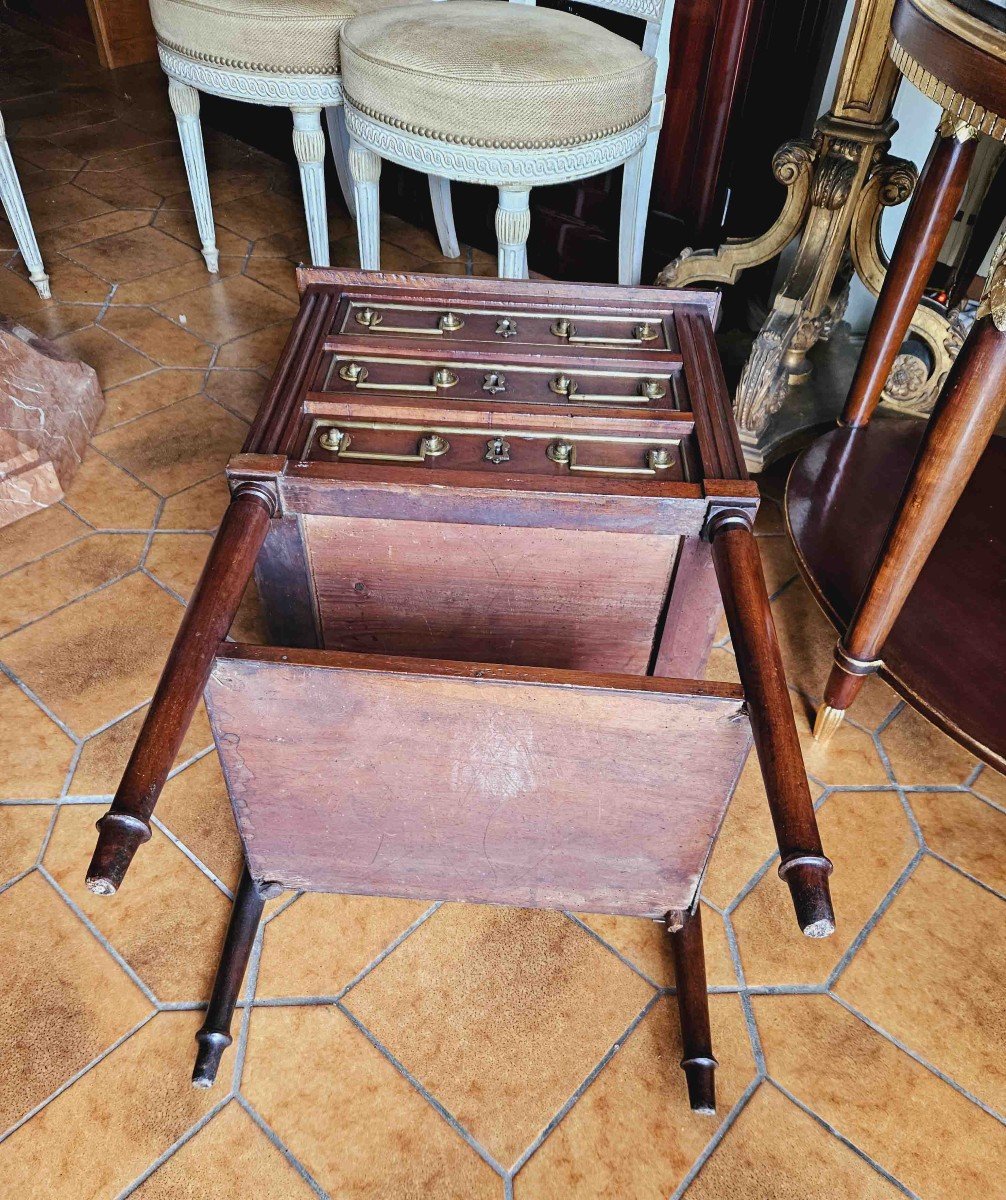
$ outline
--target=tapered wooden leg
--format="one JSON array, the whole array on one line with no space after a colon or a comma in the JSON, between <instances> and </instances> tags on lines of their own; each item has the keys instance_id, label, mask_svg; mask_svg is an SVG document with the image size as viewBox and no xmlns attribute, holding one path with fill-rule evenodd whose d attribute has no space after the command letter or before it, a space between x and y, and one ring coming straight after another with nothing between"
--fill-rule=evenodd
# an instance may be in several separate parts
<instances>
[{"instance_id":1,"label":"tapered wooden leg","mask_svg":"<svg viewBox=\"0 0 1006 1200\"><path fill-rule=\"evenodd\" d=\"M194 213L202 248L201 252L208 270L215 274L218 270L219 255L215 239L215 228L212 210L204 147L199 116L199 94L196 89L175 79L169 79L169 101L175 116Z\"/></svg>"},{"instance_id":2,"label":"tapered wooden leg","mask_svg":"<svg viewBox=\"0 0 1006 1200\"><path fill-rule=\"evenodd\" d=\"M299 170L312 263L315 267L328 266L330 261L324 164L326 143L321 124L321 107L294 106L292 110L293 124L293 144Z\"/></svg>"},{"instance_id":3,"label":"tapered wooden leg","mask_svg":"<svg viewBox=\"0 0 1006 1200\"><path fill-rule=\"evenodd\" d=\"M353 179L360 265L364 270L380 270L380 213L379 184L381 169L381 159L376 153L364 146L351 140L349 155L350 171Z\"/></svg>"},{"instance_id":4,"label":"tapered wooden leg","mask_svg":"<svg viewBox=\"0 0 1006 1200\"><path fill-rule=\"evenodd\" d=\"M99 837L87 874L87 887L96 894L111 895L118 889L138 847L150 838L150 817L203 692L217 649L227 634L251 574L274 510L274 499L265 486L247 482L237 488L222 521L199 580L191 598L110 810L98 821Z\"/></svg>"},{"instance_id":5,"label":"tapered wooden leg","mask_svg":"<svg viewBox=\"0 0 1006 1200\"><path fill-rule=\"evenodd\" d=\"M774 624L749 513L730 508L714 515L708 526L715 568L749 714L781 858L779 873L789 887L800 927L807 937L828 937L834 930L834 916L828 880L833 866L823 853Z\"/></svg>"},{"instance_id":6,"label":"tapered wooden leg","mask_svg":"<svg viewBox=\"0 0 1006 1200\"><path fill-rule=\"evenodd\" d=\"M356 219L355 198L351 172L349 166L349 136L346 125L344 104L340 104L326 107L325 113L330 144L340 188L350 216Z\"/></svg>"},{"instance_id":7,"label":"tapered wooden leg","mask_svg":"<svg viewBox=\"0 0 1006 1200\"><path fill-rule=\"evenodd\" d=\"M703 941L699 907L697 902L694 911L669 914L667 923L675 970L675 983L684 1052L681 1064L686 1076L690 1107L698 1113L715 1114L715 1087L714 1074L717 1063L712 1050Z\"/></svg>"},{"instance_id":8,"label":"tapered wooden leg","mask_svg":"<svg viewBox=\"0 0 1006 1200\"><path fill-rule=\"evenodd\" d=\"M205 1019L196 1036L198 1048L192 1080L194 1086L208 1088L214 1083L223 1053L232 1042L230 1030L233 1014L268 892L254 881L245 865L238 887Z\"/></svg>"},{"instance_id":9,"label":"tapered wooden leg","mask_svg":"<svg viewBox=\"0 0 1006 1200\"><path fill-rule=\"evenodd\" d=\"M945 116L904 220L859 360L840 423L853 426L866 425L872 416L936 262L940 250L959 207L977 145L975 130Z\"/></svg>"},{"instance_id":10,"label":"tapered wooden leg","mask_svg":"<svg viewBox=\"0 0 1006 1200\"><path fill-rule=\"evenodd\" d=\"M530 230L529 189L506 185L499 188L499 201L495 219L495 227L498 240L498 274L500 278L523 279L528 278L527 243Z\"/></svg>"},{"instance_id":11,"label":"tapered wooden leg","mask_svg":"<svg viewBox=\"0 0 1006 1200\"><path fill-rule=\"evenodd\" d=\"M880 667L883 646L933 548L1006 408L1006 238L1002 239L981 312L950 372L935 406L907 482L857 608L844 638L839 643L815 726L815 737L824 742L833 734L867 678ZM952 647L933 647L933 653L953 653Z\"/></svg>"}]
</instances>

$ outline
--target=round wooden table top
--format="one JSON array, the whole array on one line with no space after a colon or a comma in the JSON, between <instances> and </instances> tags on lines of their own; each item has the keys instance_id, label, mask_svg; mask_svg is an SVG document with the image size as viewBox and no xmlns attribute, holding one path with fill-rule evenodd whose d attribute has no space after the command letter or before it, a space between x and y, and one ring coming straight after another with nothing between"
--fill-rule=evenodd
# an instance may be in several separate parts
<instances>
[{"instance_id":1,"label":"round wooden table top","mask_svg":"<svg viewBox=\"0 0 1006 1200\"><path fill-rule=\"evenodd\" d=\"M1002 515L1006 498L1006 438L993 437L918 579L882 651L884 665L880 674L914 707L996 770L1006 771L1006 540L1002 535ZM915 418L877 418L862 429L837 428L819 439L795 461L788 481L785 504L787 524L801 572L834 627L844 633L861 595L921 441L926 424Z\"/></svg>"},{"instance_id":2,"label":"round wooden table top","mask_svg":"<svg viewBox=\"0 0 1006 1200\"><path fill-rule=\"evenodd\" d=\"M1006 142L1006 2L998 0L897 0L893 14L891 55L900 72L952 116L989 135Z\"/></svg>"}]
</instances>

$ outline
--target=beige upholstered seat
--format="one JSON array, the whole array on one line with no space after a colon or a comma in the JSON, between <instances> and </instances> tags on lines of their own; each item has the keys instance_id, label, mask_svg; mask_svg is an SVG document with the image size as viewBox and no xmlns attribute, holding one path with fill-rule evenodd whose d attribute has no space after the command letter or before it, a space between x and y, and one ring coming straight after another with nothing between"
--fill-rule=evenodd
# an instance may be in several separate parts
<instances>
[{"instance_id":1,"label":"beige upholstered seat","mask_svg":"<svg viewBox=\"0 0 1006 1200\"><path fill-rule=\"evenodd\" d=\"M388 0L150 0L151 15L160 44L210 65L253 72L336 75L339 71L339 29L348 19L376 8ZM394 0L398 5L409 0Z\"/></svg>"},{"instance_id":2,"label":"beige upholstered seat","mask_svg":"<svg viewBox=\"0 0 1006 1200\"><path fill-rule=\"evenodd\" d=\"M343 86L348 102L360 112L400 130L461 145L513 149L571 146L601 138L646 121L651 110L656 63L630 42L585 19L562 12L489 0L450 0L446 3L372 11L348 21L341 31Z\"/></svg>"}]
</instances>

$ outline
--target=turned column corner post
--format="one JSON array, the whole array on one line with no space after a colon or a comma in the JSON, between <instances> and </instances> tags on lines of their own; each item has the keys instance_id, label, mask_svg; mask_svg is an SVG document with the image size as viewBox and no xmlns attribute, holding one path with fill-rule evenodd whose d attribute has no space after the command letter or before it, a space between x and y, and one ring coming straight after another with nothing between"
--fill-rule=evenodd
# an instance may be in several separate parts
<instances>
[{"instance_id":1,"label":"turned column corner post","mask_svg":"<svg viewBox=\"0 0 1006 1200\"><path fill-rule=\"evenodd\" d=\"M806 936L817 938L831 935L836 927L829 883L833 865L823 852L777 636L753 530L754 508L726 504L711 506L704 535L712 542L713 558L741 680L781 858L779 875L789 887L799 927Z\"/></svg>"},{"instance_id":2,"label":"turned column corner post","mask_svg":"<svg viewBox=\"0 0 1006 1200\"><path fill-rule=\"evenodd\" d=\"M219 645L227 635L278 504L276 481L264 478L232 481L232 498L219 527L202 572L191 597L131 755L109 811L97 821L98 839L86 876L87 888L99 896L116 893L138 848L151 837L150 818L201 697Z\"/></svg>"}]
</instances>

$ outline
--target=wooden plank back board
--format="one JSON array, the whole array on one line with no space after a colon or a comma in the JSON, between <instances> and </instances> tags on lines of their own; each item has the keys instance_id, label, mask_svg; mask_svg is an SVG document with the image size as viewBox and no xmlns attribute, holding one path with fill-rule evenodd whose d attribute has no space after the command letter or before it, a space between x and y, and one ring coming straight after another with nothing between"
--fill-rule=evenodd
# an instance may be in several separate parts
<instances>
[{"instance_id":1,"label":"wooden plank back board","mask_svg":"<svg viewBox=\"0 0 1006 1200\"><path fill-rule=\"evenodd\" d=\"M205 697L252 875L299 889L495 903L653 917L690 906L750 742L750 728L741 690L733 685L529 668L234 645L217 657Z\"/></svg>"}]
</instances>

